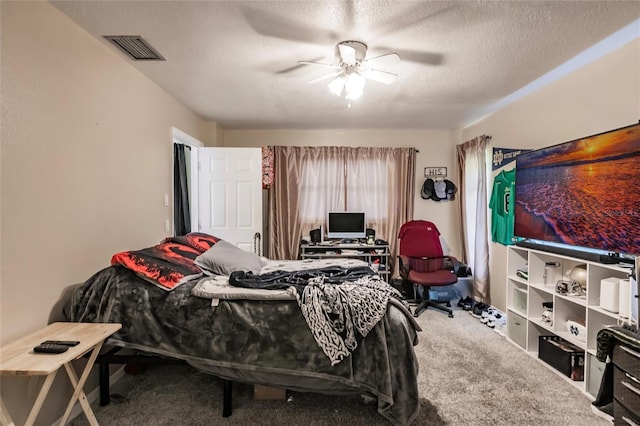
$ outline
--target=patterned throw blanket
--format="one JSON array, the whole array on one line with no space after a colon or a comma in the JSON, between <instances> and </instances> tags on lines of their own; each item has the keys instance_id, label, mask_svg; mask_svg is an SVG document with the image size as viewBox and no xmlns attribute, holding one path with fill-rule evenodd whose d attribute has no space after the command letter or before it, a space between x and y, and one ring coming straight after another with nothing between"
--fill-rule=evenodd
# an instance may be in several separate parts
<instances>
[{"instance_id":1,"label":"patterned throw blanket","mask_svg":"<svg viewBox=\"0 0 640 426\"><path fill-rule=\"evenodd\" d=\"M242 287L270 289L280 289L292 286L296 288L297 300L306 321L317 343L330 360L332 365L338 364L357 348L359 339L365 337L369 332L383 317L387 311L387 305L390 297L397 299L408 309L408 304L397 290L379 278L368 266L364 267L346 268L334 266L295 272L277 271L268 274L256 275L239 271L232 273L229 280L231 285Z\"/></svg>"},{"instance_id":2,"label":"patterned throw blanket","mask_svg":"<svg viewBox=\"0 0 640 426\"><path fill-rule=\"evenodd\" d=\"M369 332L387 312L387 304L390 297L401 299L401 295L392 287L374 275L363 277L351 282L345 282L339 285L331 284L325 284L322 276L311 279L298 299L299 305L317 343L330 360L332 365L339 363L358 347L358 335L365 337Z\"/></svg>"}]
</instances>

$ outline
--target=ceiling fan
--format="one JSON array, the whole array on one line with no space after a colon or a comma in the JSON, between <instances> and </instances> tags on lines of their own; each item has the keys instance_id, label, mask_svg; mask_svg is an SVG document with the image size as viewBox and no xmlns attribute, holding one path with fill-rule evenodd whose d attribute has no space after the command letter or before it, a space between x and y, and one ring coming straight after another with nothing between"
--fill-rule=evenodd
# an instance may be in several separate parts
<instances>
[{"instance_id":1,"label":"ceiling fan","mask_svg":"<svg viewBox=\"0 0 640 426\"><path fill-rule=\"evenodd\" d=\"M308 81L311 84L330 79L334 79L328 84L330 91L338 96L344 96L348 101L358 99L362 94L365 84L365 80L370 80L386 84L390 84L395 81L397 74L379 69L400 63L402 58L396 53L389 53L366 59L367 45L361 41L346 40L338 43L335 47L335 53L336 63L327 63L312 61L299 61L299 64L318 65L333 69L333 71Z\"/></svg>"}]
</instances>

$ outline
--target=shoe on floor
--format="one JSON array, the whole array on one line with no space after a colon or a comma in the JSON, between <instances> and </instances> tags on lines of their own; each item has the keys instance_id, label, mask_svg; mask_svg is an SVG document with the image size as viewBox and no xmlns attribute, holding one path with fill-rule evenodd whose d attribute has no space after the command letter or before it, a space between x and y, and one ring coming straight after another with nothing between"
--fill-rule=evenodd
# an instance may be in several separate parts
<instances>
[{"instance_id":1,"label":"shoe on floor","mask_svg":"<svg viewBox=\"0 0 640 426\"><path fill-rule=\"evenodd\" d=\"M489 318L486 324L488 326L495 329L497 327L504 328L506 325L506 317L504 313L496 309L495 309L493 313Z\"/></svg>"},{"instance_id":2,"label":"shoe on floor","mask_svg":"<svg viewBox=\"0 0 640 426\"><path fill-rule=\"evenodd\" d=\"M461 297L457 305L462 308L466 310L468 310L472 308L474 302L472 298L468 296L464 298ZM469 308L464 308L467 306L469 306Z\"/></svg>"},{"instance_id":3,"label":"shoe on floor","mask_svg":"<svg viewBox=\"0 0 640 426\"><path fill-rule=\"evenodd\" d=\"M465 301L462 307L463 307L463 310L467 311L471 311L476 303L472 298L468 296L465 300Z\"/></svg>"},{"instance_id":4,"label":"shoe on floor","mask_svg":"<svg viewBox=\"0 0 640 426\"><path fill-rule=\"evenodd\" d=\"M482 316L482 312L489 308L489 305L481 302L480 303L476 303L473 308L470 312L473 317L477 318L481 318Z\"/></svg>"},{"instance_id":5,"label":"shoe on floor","mask_svg":"<svg viewBox=\"0 0 640 426\"><path fill-rule=\"evenodd\" d=\"M487 324L490 319L493 315L496 310L494 307L490 306L487 309L482 311L480 320L482 324Z\"/></svg>"}]
</instances>

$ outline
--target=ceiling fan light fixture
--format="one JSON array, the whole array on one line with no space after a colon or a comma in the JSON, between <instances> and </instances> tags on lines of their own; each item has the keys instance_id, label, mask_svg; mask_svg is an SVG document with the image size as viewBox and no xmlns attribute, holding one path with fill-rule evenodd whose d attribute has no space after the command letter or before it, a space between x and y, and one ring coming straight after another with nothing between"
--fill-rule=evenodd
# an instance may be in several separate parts
<instances>
[{"instance_id":1,"label":"ceiling fan light fixture","mask_svg":"<svg viewBox=\"0 0 640 426\"><path fill-rule=\"evenodd\" d=\"M357 100L362 96L363 92L362 90L356 91L357 90L352 90L345 95L345 98L348 100Z\"/></svg>"},{"instance_id":2,"label":"ceiling fan light fixture","mask_svg":"<svg viewBox=\"0 0 640 426\"><path fill-rule=\"evenodd\" d=\"M366 59L367 45L358 41L348 40L338 43L335 47L335 64L312 61L298 61L302 64L319 65L331 68L336 71L317 77L306 83L314 83L332 79L328 86L331 93L347 100L350 108L350 101L359 99L362 95L367 79L386 84L391 84L398 75L388 71L383 71L376 68L383 61L390 64L396 64L400 62L400 56L395 52L389 53Z\"/></svg>"},{"instance_id":3,"label":"ceiling fan light fixture","mask_svg":"<svg viewBox=\"0 0 640 426\"><path fill-rule=\"evenodd\" d=\"M345 89L346 93L345 97L350 100L356 100L360 98L363 93L363 90L366 82L364 78L360 74L356 73L350 73L346 78L345 85Z\"/></svg>"},{"instance_id":4,"label":"ceiling fan light fixture","mask_svg":"<svg viewBox=\"0 0 640 426\"><path fill-rule=\"evenodd\" d=\"M338 96L341 96L344 88L345 88L345 80L342 76L338 76L332 81L328 84L328 86L331 92L332 93Z\"/></svg>"}]
</instances>

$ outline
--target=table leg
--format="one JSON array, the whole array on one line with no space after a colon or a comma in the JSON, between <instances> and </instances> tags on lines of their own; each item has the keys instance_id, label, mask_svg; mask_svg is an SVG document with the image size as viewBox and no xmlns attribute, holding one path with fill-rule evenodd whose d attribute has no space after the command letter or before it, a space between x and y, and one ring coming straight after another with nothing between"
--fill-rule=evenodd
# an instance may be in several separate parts
<instances>
[{"instance_id":1,"label":"table leg","mask_svg":"<svg viewBox=\"0 0 640 426\"><path fill-rule=\"evenodd\" d=\"M34 404L26 421L25 424L26 426L33 425L46 397L56 375L58 370L57 370L47 375Z\"/></svg>"},{"instance_id":2,"label":"table leg","mask_svg":"<svg viewBox=\"0 0 640 426\"><path fill-rule=\"evenodd\" d=\"M88 420L92 426L97 426L98 422L90 406L83 389L85 383L98 355L102 346L103 342L99 342L94 348L79 380L78 380L74 370L70 362L64 365L70 380L74 387L74 392L64 413L59 424L63 425L65 424L74 406L76 401L79 401Z\"/></svg>"},{"instance_id":3,"label":"table leg","mask_svg":"<svg viewBox=\"0 0 640 426\"><path fill-rule=\"evenodd\" d=\"M15 424L12 419L3 401L0 396L0 424L4 426L15 426Z\"/></svg>"}]
</instances>

